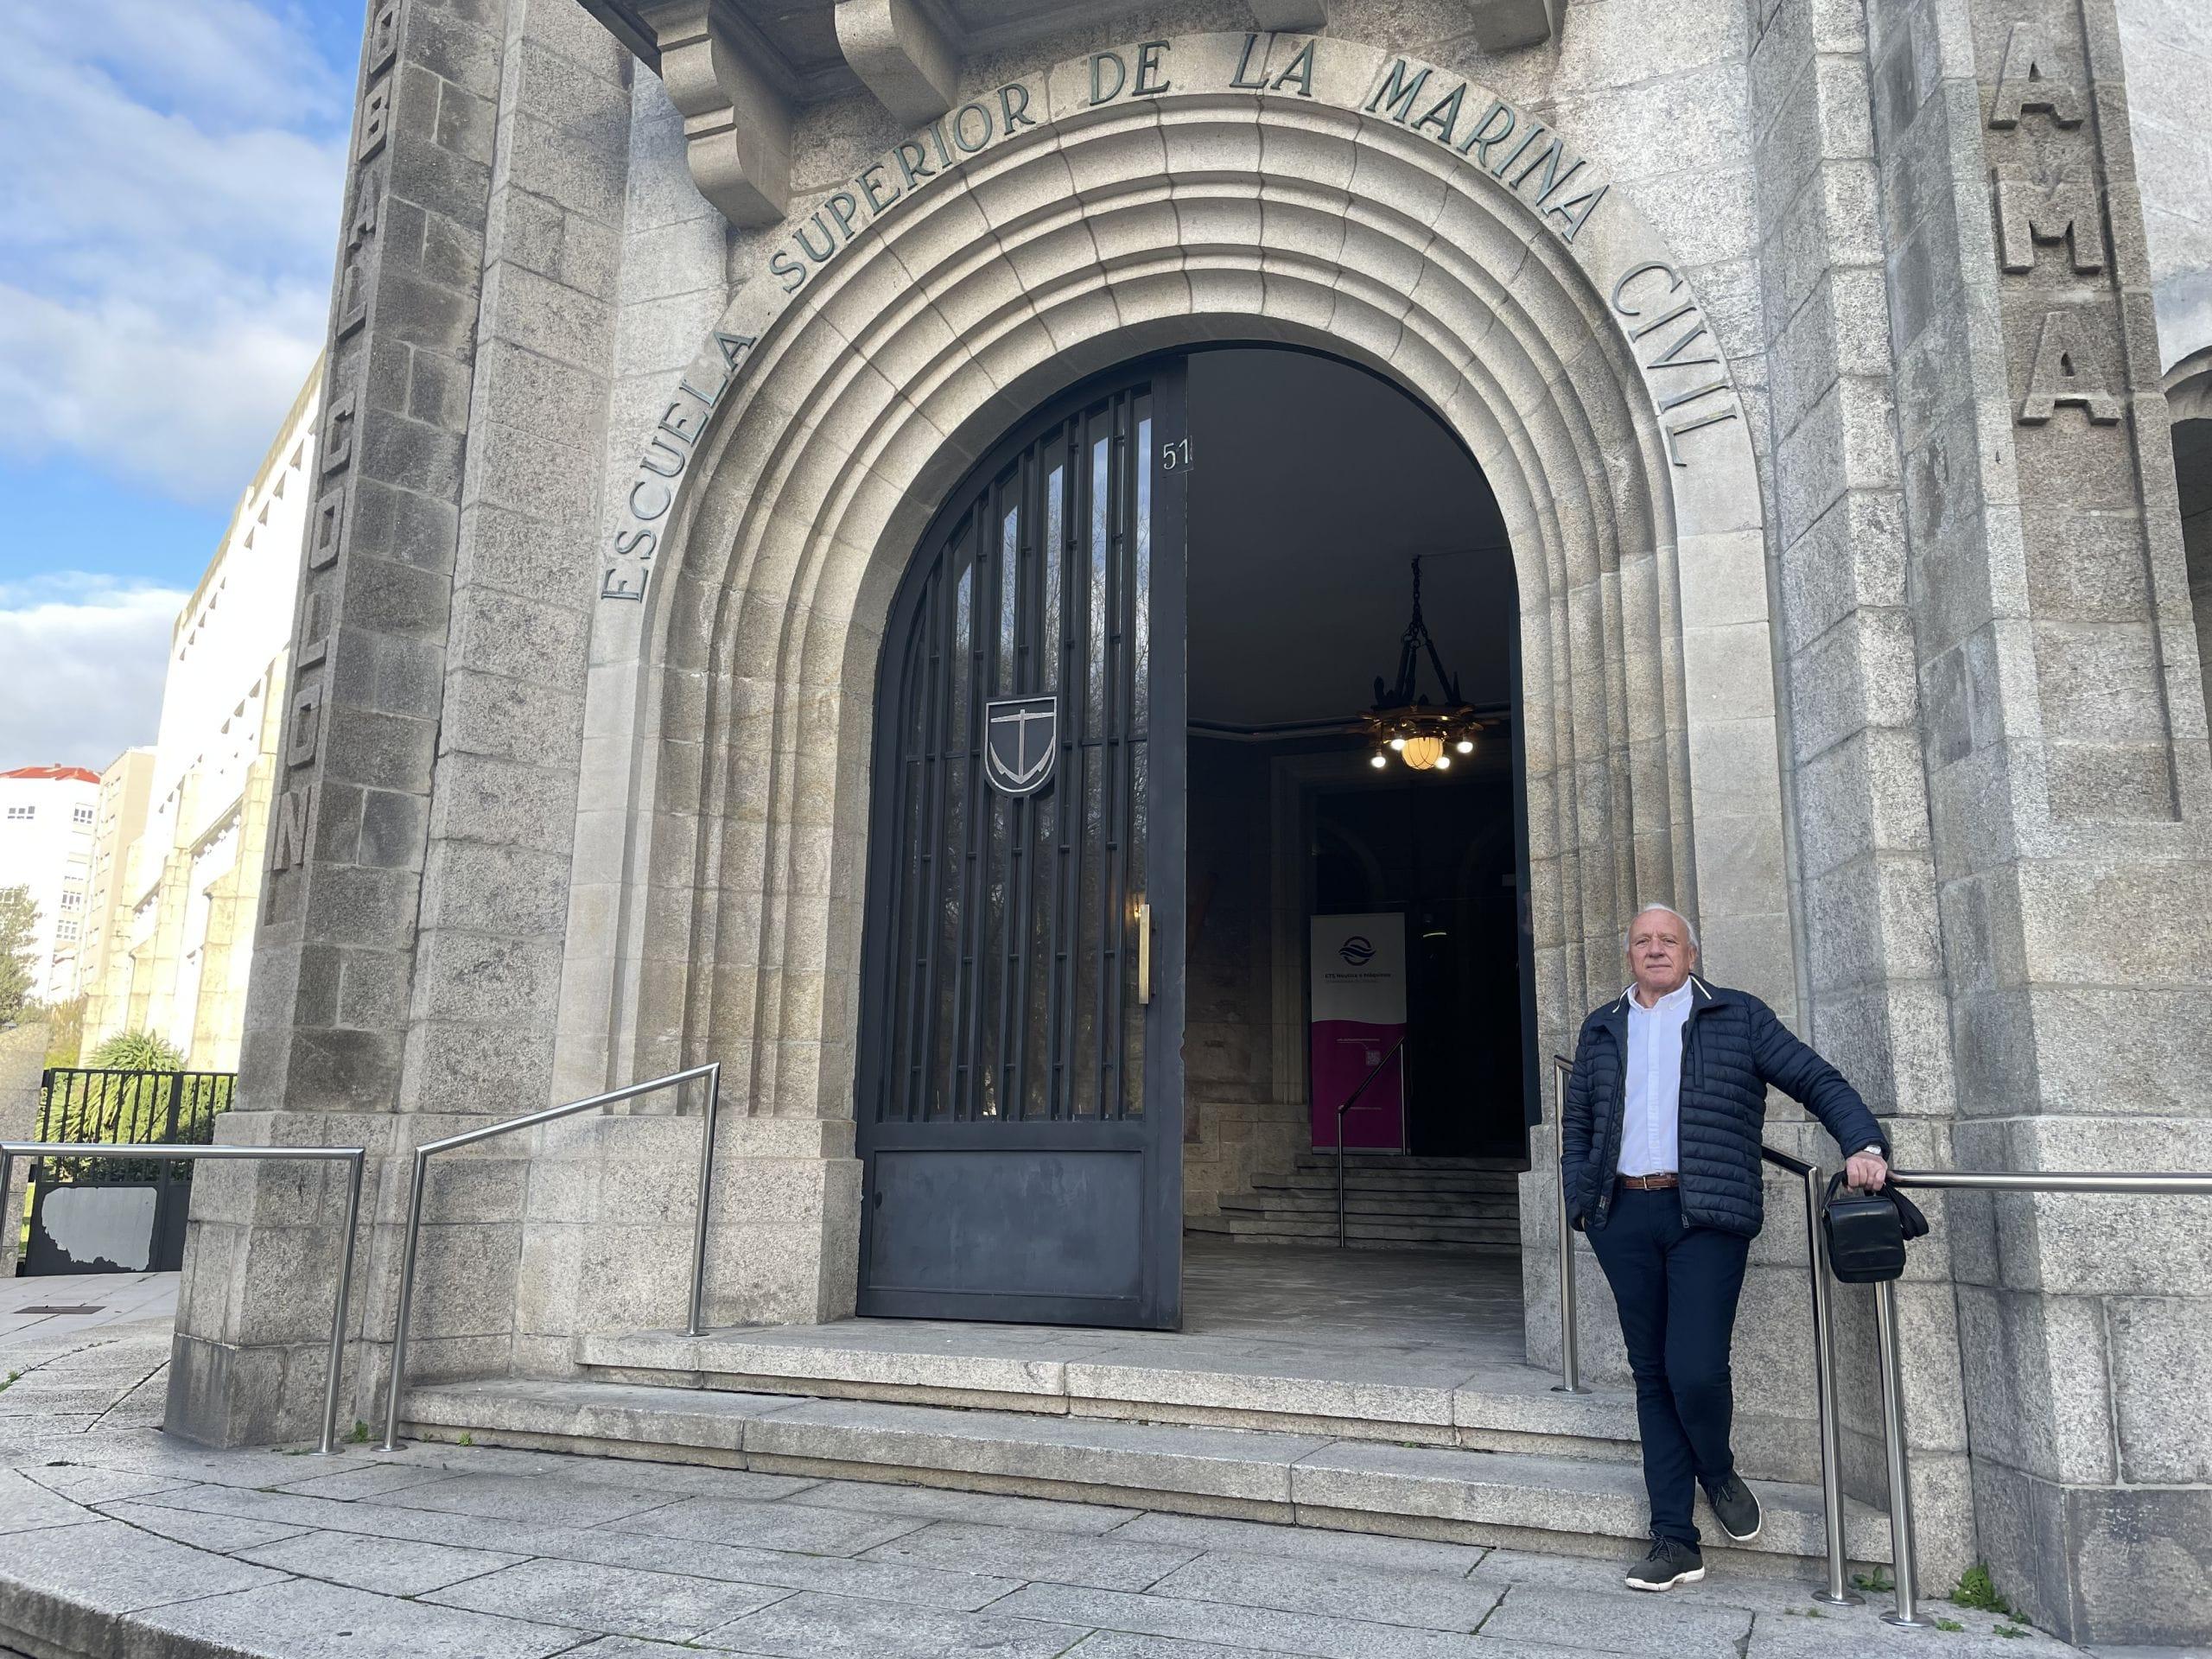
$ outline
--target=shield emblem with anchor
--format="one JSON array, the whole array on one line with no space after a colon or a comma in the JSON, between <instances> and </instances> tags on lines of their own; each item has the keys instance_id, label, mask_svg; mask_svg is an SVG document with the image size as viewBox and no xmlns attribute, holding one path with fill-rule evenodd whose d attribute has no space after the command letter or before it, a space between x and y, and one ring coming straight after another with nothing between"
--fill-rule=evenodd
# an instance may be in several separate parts
<instances>
[{"instance_id":1,"label":"shield emblem with anchor","mask_svg":"<svg viewBox=\"0 0 2212 1659\"><path fill-rule=\"evenodd\" d=\"M1043 695L990 701L985 704L985 771L988 782L1002 794L1028 796L1043 788L1052 777L1058 750L1056 695Z\"/></svg>"}]
</instances>

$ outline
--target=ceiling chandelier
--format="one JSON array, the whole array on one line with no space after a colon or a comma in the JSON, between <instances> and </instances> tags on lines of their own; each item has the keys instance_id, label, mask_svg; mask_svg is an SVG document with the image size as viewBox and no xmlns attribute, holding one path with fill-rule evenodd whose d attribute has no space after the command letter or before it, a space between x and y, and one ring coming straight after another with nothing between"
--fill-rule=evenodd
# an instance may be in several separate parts
<instances>
[{"instance_id":1,"label":"ceiling chandelier","mask_svg":"<svg viewBox=\"0 0 2212 1659\"><path fill-rule=\"evenodd\" d=\"M1374 682L1376 703L1360 717L1362 728L1373 747L1370 765L1379 769L1386 767L1392 752L1414 771L1448 770L1454 757L1471 754L1480 732L1492 721L1482 719L1462 698L1457 680L1446 672L1421 612L1420 557L1412 560L1412 612L1401 642L1401 653L1395 685L1387 687L1379 675ZM1424 653L1433 672L1443 702L1433 703L1417 687L1419 664Z\"/></svg>"}]
</instances>

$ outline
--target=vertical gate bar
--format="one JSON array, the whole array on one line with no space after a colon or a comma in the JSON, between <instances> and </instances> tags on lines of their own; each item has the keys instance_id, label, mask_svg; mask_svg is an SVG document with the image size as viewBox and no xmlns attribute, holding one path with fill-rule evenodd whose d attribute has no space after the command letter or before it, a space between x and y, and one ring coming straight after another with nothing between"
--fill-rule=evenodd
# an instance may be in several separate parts
<instances>
[{"instance_id":1,"label":"vertical gate bar","mask_svg":"<svg viewBox=\"0 0 2212 1659\"><path fill-rule=\"evenodd\" d=\"M960 925L962 940L957 969L953 1060L955 1115L968 1122L978 1118L981 1102L977 1072L981 1062L982 976L986 931L983 899L988 856L989 793L984 782L982 705L988 690L988 629L995 596L987 512L991 498L988 491L972 516L970 566L973 574L969 621L967 702L962 712L967 749L965 837Z\"/></svg>"},{"instance_id":2,"label":"vertical gate bar","mask_svg":"<svg viewBox=\"0 0 2212 1659\"><path fill-rule=\"evenodd\" d=\"M1029 1027L1033 867L1032 845L1038 816L1033 796L1019 798L1013 810L1008 842L1014 859L1010 874L1009 956L1006 969L1012 1030L1004 1033L1010 1047L1008 1073L1001 1088L1009 1119L1027 1116L1027 1034ZM1017 528L1016 659L1012 683L1017 695L1033 695L1039 685L1037 641L1042 603L1036 546L1040 516L1039 449L1033 448L1021 457Z\"/></svg>"},{"instance_id":3,"label":"vertical gate bar","mask_svg":"<svg viewBox=\"0 0 2212 1659\"><path fill-rule=\"evenodd\" d=\"M334 1301L327 1361L322 1429L319 1452L325 1457L336 1453L335 1432L342 1377L344 1347L365 1161L365 1149L356 1149L348 1161L348 1184L340 1267Z\"/></svg>"},{"instance_id":4,"label":"vertical gate bar","mask_svg":"<svg viewBox=\"0 0 2212 1659\"><path fill-rule=\"evenodd\" d=\"M909 1020L908 1074L903 1084L904 1117L908 1122L925 1115L932 1039L929 1027L929 991L934 957L932 941L936 911L937 847L940 836L939 767L941 677L937 639L943 582L941 566L928 580L922 605L924 639L920 718L922 728L920 796L915 865L900 868L896 879L912 883L908 913L912 925L911 971L907 989Z\"/></svg>"},{"instance_id":5,"label":"vertical gate bar","mask_svg":"<svg viewBox=\"0 0 2212 1659\"><path fill-rule=\"evenodd\" d=\"M1077 550L1088 547L1079 527L1088 524L1090 497L1084 421L1079 412L1071 416L1062 437L1065 504L1056 557L1060 563L1061 622L1058 641L1058 691L1066 706L1062 722L1062 778L1058 786L1054 910L1051 931L1052 1037L1053 1050L1050 1078L1050 1116L1056 1120L1073 1116L1073 1000L1069 944L1080 881L1079 813L1085 714L1080 677L1080 645L1087 630L1087 606L1077 598L1088 593L1087 581L1079 587L1074 579L1088 561Z\"/></svg>"},{"instance_id":6,"label":"vertical gate bar","mask_svg":"<svg viewBox=\"0 0 2212 1659\"><path fill-rule=\"evenodd\" d=\"M1133 393L1116 392L1111 404L1109 477L1112 491L1109 530L1104 690L1107 746L1103 756L1104 868L1101 894L1100 1051L1099 1117L1118 1119L1127 1116L1126 1079L1122 1052L1125 977L1128 968L1128 782L1132 758L1128 730L1131 702L1127 644L1134 487Z\"/></svg>"},{"instance_id":7,"label":"vertical gate bar","mask_svg":"<svg viewBox=\"0 0 2212 1659\"><path fill-rule=\"evenodd\" d=\"M1916 1605L1916 1552L1909 1481L1895 1281L1882 1281L1875 1285L1878 1362L1883 1411L1891 1529L1892 1573L1895 1582L1895 1608L1881 1616L1884 1623L1904 1628L1932 1628L1931 1622L1921 1618Z\"/></svg>"},{"instance_id":8,"label":"vertical gate bar","mask_svg":"<svg viewBox=\"0 0 2212 1659\"><path fill-rule=\"evenodd\" d=\"M1833 1295L1820 1212L1826 1177L1820 1166L1813 1166L1802 1176L1815 1363L1815 1403L1818 1425L1823 1522L1827 1548L1827 1585L1811 1593L1813 1599L1834 1605L1857 1605L1864 1599L1850 1587L1847 1568L1847 1542L1840 1476L1840 1442L1833 1322Z\"/></svg>"},{"instance_id":9,"label":"vertical gate bar","mask_svg":"<svg viewBox=\"0 0 2212 1659\"><path fill-rule=\"evenodd\" d=\"M921 1040L916 1060L921 1085L916 1103L920 1119L927 1120L935 1079L935 1052L938 1016L937 983L940 913L944 899L945 836L945 779L950 674L947 664L950 629L946 594L951 583L942 563L934 580L929 624L932 643L931 683L926 702L925 728L931 759L925 817L924 873L916 898L919 924L916 940L922 969L918 981Z\"/></svg>"}]
</instances>

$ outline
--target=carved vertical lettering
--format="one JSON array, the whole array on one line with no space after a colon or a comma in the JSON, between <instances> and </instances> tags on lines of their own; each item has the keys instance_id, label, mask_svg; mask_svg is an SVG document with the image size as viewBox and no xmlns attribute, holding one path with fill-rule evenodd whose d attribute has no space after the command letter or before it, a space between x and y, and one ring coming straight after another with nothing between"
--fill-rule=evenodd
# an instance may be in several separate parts
<instances>
[{"instance_id":1,"label":"carved vertical lettering","mask_svg":"<svg viewBox=\"0 0 2212 1659\"><path fill-rule=\"evenodd\" d=\"M2034 269L2037 243L2055 244L2070 239L2073 269L2079 273L2102 270L2106 261L2099 190L2084 168L2066 167L2055 181L2040 182L2029 179L2018 167L2000 166L1993 171L2002 270L2015 274Z\"/></svg>"},{"instance_id":2,"label":"carved vertical lettering","mask_svg":"<svg viewBox=\"0 0 2212 1659\"><path fill-rule=\"evenodd\" d=\"M319 785L312 782L300 789L285 791L273 803L269 839L270 845L269 868L273 874L285 871L306 861Z\"/></svg>"},{"instance_id":3,"label":"carved vertical lettering","mask_svg":"<svg viewBox=\"0 0 2212 1659\"><path fill-rule=\"evenodd\" d=\"M2024 113L2045 111L2058 126L2069 127L2080 123L2082 99L2076 85L2062 72L2062 65L2041 32L2031 24L2014 24L2007 39L1988 122L1990 128L2001 130L2015 128Z\"/></svg>"},{"instance_id":4,"label":"carved vertical lettering","mask_svg":"<svg viewBox=\"0 0 2212 1659\"><path fill-rule=\"evenodd\" d=\"M2092 423L2108 424L2120 421L2123 410L2120 399L2109 392L2106 378L2079 321L2068 308L2045 312L2030 372L2029 389L2018 418L2024 424L2038 424L2050 420L2060 404L2084 407Z\"/></svg>"},{"instance_id":5,"label":"carved vertical lettering","mask_svg":"<svg viewBox=\"0 0 2212 1659\"><path fill-rule=\"evenodd\" d=\"M325 694L325 684L320 681L295 688L290 706L285 764L289 769L313 763L320 752L321 709Z\"/></svg>"},{"instance_id":6,"label":"carved vertical lettering","mask_svg":"<svg viewBox=\"0 0 2212 1659\"><path fill-rule=\"evenodd\" d=\"M319 450L321 468L325 474L344 470L350 465L357 401L350 390L333 398L326 408Z\"/></svg>"}]
</instances>

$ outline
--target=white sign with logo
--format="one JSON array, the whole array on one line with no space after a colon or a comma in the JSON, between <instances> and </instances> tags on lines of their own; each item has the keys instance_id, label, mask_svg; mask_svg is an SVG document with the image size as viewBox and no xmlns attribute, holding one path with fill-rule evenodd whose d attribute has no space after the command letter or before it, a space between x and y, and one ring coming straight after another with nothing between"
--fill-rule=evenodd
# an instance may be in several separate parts
<instances>
[{"instance_id":1,"label":"white sign with logo","mask_svg":"<svg viewBox=\"0 0 2212 1659\"><path fill-rule=\"evenodd\" d=\"M1387 1058L1389 1062L1343 1116L1343 1146L1353 1149L1402 1151L1405 1146L1405 1051L1390 1055L1408 1029L1404 916L1397 912L1314 916L1311 920L1309 1031L1313 1147L1321 1150L1337 1147L1338 1109Z\"/></svg>"}]
</instances>

